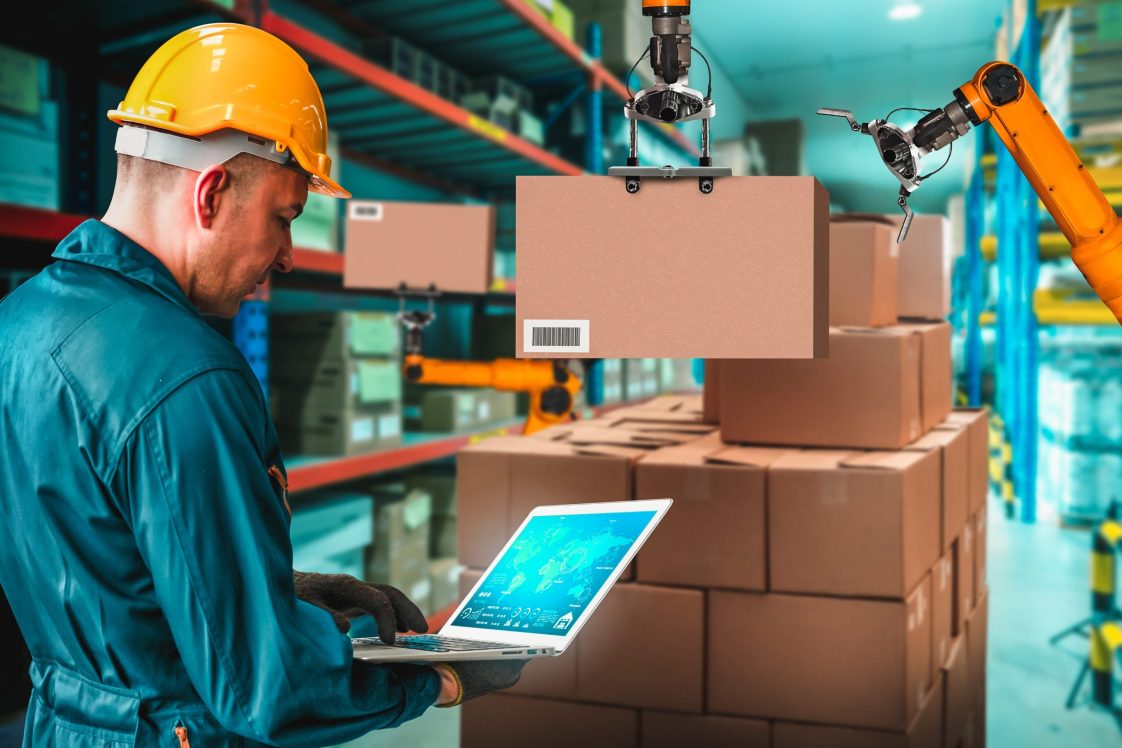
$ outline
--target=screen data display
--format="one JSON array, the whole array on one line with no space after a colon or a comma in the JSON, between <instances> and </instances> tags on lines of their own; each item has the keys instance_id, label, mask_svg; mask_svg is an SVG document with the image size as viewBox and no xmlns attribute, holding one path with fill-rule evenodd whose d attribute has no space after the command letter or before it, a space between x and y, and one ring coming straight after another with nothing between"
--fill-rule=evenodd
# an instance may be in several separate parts
<instances>
[{"instance_id":1,"label":"screen data display","mask_svg":"<svg viewBox=\"0 0 1122 748\"><path fill-rule=\"evenodd\" d=\"M655 515L654 511L538 516L531 519L452 623L457 626L524 633L564 636L580 618L624 556L628 553Z\"/></svg>"}]
</instances>

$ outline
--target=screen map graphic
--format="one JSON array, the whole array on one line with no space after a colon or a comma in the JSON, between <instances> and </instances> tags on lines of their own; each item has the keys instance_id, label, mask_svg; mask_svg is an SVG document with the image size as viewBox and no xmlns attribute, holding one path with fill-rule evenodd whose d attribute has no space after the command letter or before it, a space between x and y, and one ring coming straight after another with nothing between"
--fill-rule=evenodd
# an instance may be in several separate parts
<instances>
[{"instance_id":1,"label":"screen map graphic","mask_svg":"<svg viewBox=\"0 0 1122 748\"><path fill-rule=\"evenodd\" d=\"M564 636L580 618L590 601L594 599L615 568L641 535L656 513L655 511L543 516L532 517L454 621L452 625L535 634Z\"/></svg>"}]
</instances>

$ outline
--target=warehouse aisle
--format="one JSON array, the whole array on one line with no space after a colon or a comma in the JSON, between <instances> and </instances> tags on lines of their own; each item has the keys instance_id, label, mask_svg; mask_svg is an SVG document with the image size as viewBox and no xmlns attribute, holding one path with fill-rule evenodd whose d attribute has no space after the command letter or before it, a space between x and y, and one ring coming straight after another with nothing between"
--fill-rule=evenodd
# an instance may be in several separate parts
<instances>
[{"instance_id":1,"label":"warehouse aisle","mask_svg":"<svg viewBox=\"0 0 1122 748\"><path fill-rule=\"evenodd\" d=\"M987 688L988 706L988 747L993 748L1103 748L1122 745L1122 732L1109 715L1090 711L1086 686L1078 708L1065 711L1064 702L1087 650L1087 640L1073 635L1056 647L1049 646L1048 638L1090 613L1089 573L1090 536L1087 531L1063 530L1046 521L1033 525L1004 521L999 504L990 502L988 567L990 582L989 655Z\"/></svg>"}]
</instances>

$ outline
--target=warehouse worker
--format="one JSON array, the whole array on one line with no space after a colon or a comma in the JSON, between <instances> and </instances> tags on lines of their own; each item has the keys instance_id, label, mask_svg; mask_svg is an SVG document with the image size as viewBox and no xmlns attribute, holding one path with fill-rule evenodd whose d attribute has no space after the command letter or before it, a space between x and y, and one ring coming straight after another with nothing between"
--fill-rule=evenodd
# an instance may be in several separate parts
<instances>
[{"instance_id":1,"label":"warehouse worker","mask_svg":"<svg viewBox=\"0 0 1122 748\"><path fill-rule=\"evenodd\" d=\"M398 591L342 576L293 575L285 470L262 392L241 353L205 323L203 313L230 317L269 270L291 269L290 223L301 212L309 189L332 196L349 196L330 176L324 103L305 62L283 42L253 27L216 23L172 37L146 62L111 120L119 124L117 183L105 219L85 221L57 246L55 262L0 303L0 580L33 657L25 746L130 745L332 744L415 718L435 703L449 704L514 683L521 668L508 662L485 666L376 665L355 661L344 630L355 615L375 613L383 639L392 640L395 630L426 630L421 612Z\"/></svg>"}]
</instances>

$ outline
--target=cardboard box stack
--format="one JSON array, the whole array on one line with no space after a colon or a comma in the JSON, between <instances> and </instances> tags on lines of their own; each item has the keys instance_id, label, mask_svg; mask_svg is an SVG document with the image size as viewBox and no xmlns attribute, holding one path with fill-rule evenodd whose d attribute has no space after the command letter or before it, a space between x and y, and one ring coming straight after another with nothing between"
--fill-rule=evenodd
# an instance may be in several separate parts
<instances>
[{"instance_id":1,"label":"cardboard box stack","mask_svg":"<svg viewBox=\"0 0 1122 748\"><path fill-rule=\"evenodd\" d=\"M405 424L408 430L429 433L461 433L477 431L504 424L516 418L517 412L517 394L482 388L450 388L421 386L408 388L406 395L407 408Z\"/></svg>"},{"instance_id":2,"label":"cardboard box stack","mask_svg":"<svg viewBox=\"0 0 1122 748\"><path fill-rule=\"evenodd\" d=\"M411 488L405 481L376 483L370 488L374 503L374 539L367 558L366 578L398 588L423 609L430 607L433 584L429 560L430 529L434 501L429 493L417 488Z\"/></svg>"},{"instance_id":3,"label":"cardboard box stack","mask_svg":"<svg viewBox=\"0 0 1122 748\"><path fill-rule=\"evenodd\" d=\"M270 404L284 450L288 453L334 456L360 454L400 443L402 428L402 377L400 369L400 333L394 314L349 311L276 315L271 318L272 352Z\"/></svg>"},{"instance_id":4,"label":"cardboard box stack","mask_svg":"<svg viewBox=\"0 0 1122 748\"><path fill-rule=\"evenodd\" d=\"M459 600L458 589L459 577L462 567L458 561L457 536L457 519L458 513L454 473L440 465L409 473L404 479L408 490L422 492L428 495L431 501L431 514L429 526L429 569L432 588L428 609L434 614Z\"/></svg>"},{"instance_id":5,"label":"cardboard box stack","mask_svg":"<svg viewBox=\"0 0 1122 748\"><path fill-rule=\"evenodd\" d=\"M616 586L565 656L528 665L522 682L509 692L464 706L464 746L500 743L507 725L497 715L520 713L534 742L560 746L575 724L584 724L582 744L623 746L703 745L718 746L973 746L984 742L986 618L984 535L988 428L984 411L951 411L950 330L941 320L898 320L893 255L883 240L895 230L882 221L834 223L848 238L835 244L831 265L848 268L852 281L830 297L848 315L843 326L832 328L829 359L709 362L720 392L717 399L669 398L613 411L602 433L581 436L581 424L541 446L517 442L478 445L460 455L462 561L479 569L532 505L545 502L670 497L676 502L635 560L632 578ZM720 431L702 422L704 412L718 414ZM467 571L460 592L465 594L479 572ZM676 429L690 438L667 439Z\"/></svg>"}]
</instances>

